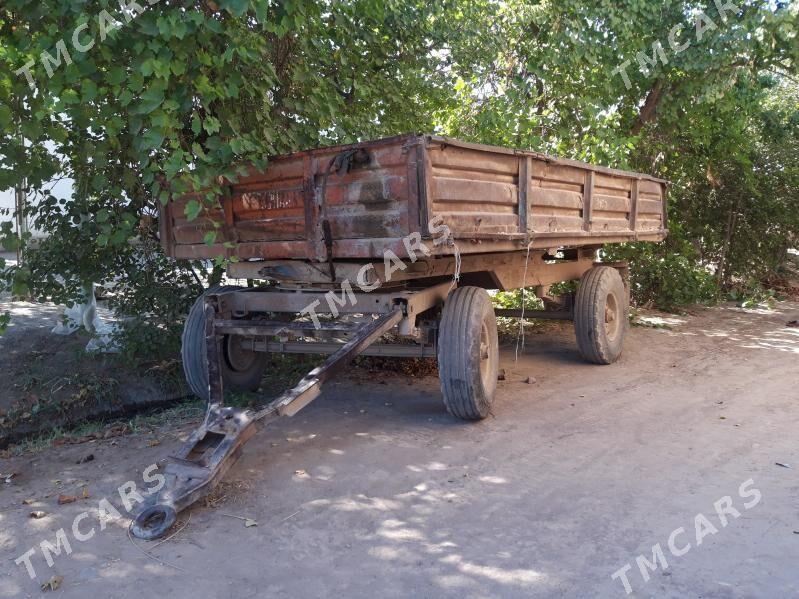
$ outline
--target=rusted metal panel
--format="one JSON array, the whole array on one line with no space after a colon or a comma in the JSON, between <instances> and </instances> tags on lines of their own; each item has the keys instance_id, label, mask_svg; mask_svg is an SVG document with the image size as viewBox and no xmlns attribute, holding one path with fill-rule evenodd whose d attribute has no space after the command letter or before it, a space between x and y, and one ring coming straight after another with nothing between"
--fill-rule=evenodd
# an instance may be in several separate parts
<instances>
[{"instance_id":1,"label":"rusted metal panel","mask_svg":"<svg viewBox=\"0 0 799 599\"><path fill-rule=\"evenodd\" d=\"M593 212L595 208L595 203L597 209L602 209L601 198L594 199L595 182L595 173L590 171L585 174L584 187L582 197L583 225L583 230L589 232L592 228Z\"/></svg>"},{"instance_id":2,"label":"rusted metal panel","mask_svg":"<svg viewBox=\"0 0 799 599\"><path fill-rule=\"evenodd\" d=\"M532 168L532 160L530 156L525 156L519 160L518 189L519 207L518 211L519 217L519 228L525 235L525 240L529 239L529 221L528 221L530 209L529 205L532 188L530 175Z\"/></svg>"},{"instance_id":3,"label":"rusted metal panel","mask_svg":"<svg viewBox=\"0 0 799 599\"><path fill-rule=\"evenodd\" d=\"M432 169L429 174L432 192L431 209L433 216L440 216L450 229L454 237L467 239L475 235L501 236L511 234L525 233L520 229L519 208L519 158L513 155L497 154L487 155L484 151L433 142L428 147Z\"/></svg>"},{"instance_id":4,"label":"rusted metal panel","mask_svg":"<svg viewBox=\"0 0 799 599\"><path fill-rule=\"evenodd\" d=\"M244 178L230 186L229 197L221 198L221 206L190 222L184 216L185 204L198 195L185 195L163 210L162 241L168 254L180 258L211 258L228 253L244 260L306 259L311 260L381 258L388 248L400 256L408 254L402 238L417 231L428 238L427 223L436 216L448 226L461 254L516 251L523 249L594 245L632 240L659 240L666 236L665 181L651 177L547 156L539 153L486 146L430 135L407 135L369 142L311 150L273 158L263 174L251 169ZM205 233L215 229L213 221L223 224L215 245L204 244ZM451 255L456 250L449 244L435 247L435 255ZM224 241L235 242L233 252L225 252Z\"/></svg>"}]
</instances>

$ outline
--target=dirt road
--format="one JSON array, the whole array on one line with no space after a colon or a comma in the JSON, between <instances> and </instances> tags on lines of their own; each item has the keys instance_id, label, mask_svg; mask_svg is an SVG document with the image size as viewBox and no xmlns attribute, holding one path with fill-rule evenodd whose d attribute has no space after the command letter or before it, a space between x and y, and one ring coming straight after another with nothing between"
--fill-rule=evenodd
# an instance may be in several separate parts
<instances>
[{"instance_id":1,"label":"dirt road","mask_svg":"<svg viewBox=\"0 0 799 599\"><path fill-rule=\"evenodd\" d=\"M624 597L623 577L611 578L622 567L635 597L795 597L799 595L799 330L784 325L799 316L799 304L785 304L775 312L751 313L725 306L674 319L669 328L632 328L622 361L606 368L584 364L577 355L570 328L528 338L526 353L514 364L512 347L502 355L508 380L501 383L493 417L475 425L454 421L443 410L436 379L357 374L329 387L320 399L293 419L280 421L253 440L211 506L197 506L181 518L177 534L161 544L129 541L125 519L98 527L98 504L104 496L125 516L117 488L129 479L146 488L141 469L170 453L187 426L54 449L1 461L0 471L19 473L0 489L0 597L40 596L39 585L55 575L64 577L54 597L391 597ZM54 542L62 526L73 553L53 556L53 568L46 565L40 542ZM668 563L643 577L637 556L650 561L657 543ZM34 581L13 561L33 547ZM79 496L75 503L56 505L58 493ZM90 515L77 523L78 534L91 539L77 541L72 525L83 510ZM43 519L28 518L31 509L48 513ZM257 520L254 527L233 516ZM76 465L91 453L93 461Z\"/></svg>"}]
</instances>

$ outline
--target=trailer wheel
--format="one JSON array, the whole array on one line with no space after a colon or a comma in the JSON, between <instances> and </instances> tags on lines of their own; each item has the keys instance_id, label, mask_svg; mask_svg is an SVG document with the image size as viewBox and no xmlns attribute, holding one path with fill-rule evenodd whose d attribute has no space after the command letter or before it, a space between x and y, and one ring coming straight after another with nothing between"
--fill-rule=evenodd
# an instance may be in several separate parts
<instances>
[{"instance_id":1,"label":"trailer wheel","mask_svg":"<svg viewBox=\"0 0 799 599\"><path fill-rule=\"evenodd\" d=\"M619 358L622 352L624 338L628 329L628 296L621 276L617 269L607 266L594 266L582 275L576 295L574 321L575 330L579 351L587 361L598 364L611 364Z\"/></svg>"},{"instance_id":2,"label":"trailer wheel","mask_svg":"<svg viewBox=\"0 0 799 599\"><path fill-rule=\"evenodd\" d=\"M451 415L466 420L479 420L488 416L497 384L499 356L496 319L490 297L483 288L466 286L453 290L446 300L440 325L437 353L441 388L445 406Z\"/></svg>"},{"instance_id":3,"label":"trailer wheel","mask_svg":"<svg viewBox=\"0 0 799 599\"><path fill-rule=\"evenodd\" d=\"M207 401L209 396L207 367L206 360L204 298L208 293L218 293L237 290L243 288L238 286L219 286L208 290L196 300L189 313L185 322L181 340L182 341L181 354L186 381L194 394ZM253 352L242 347L233 336L224 336L222 346L221 371L225 388L238 391L253 391L259 387L269 356L262 352Z\"/></svg>"}]
</instances>

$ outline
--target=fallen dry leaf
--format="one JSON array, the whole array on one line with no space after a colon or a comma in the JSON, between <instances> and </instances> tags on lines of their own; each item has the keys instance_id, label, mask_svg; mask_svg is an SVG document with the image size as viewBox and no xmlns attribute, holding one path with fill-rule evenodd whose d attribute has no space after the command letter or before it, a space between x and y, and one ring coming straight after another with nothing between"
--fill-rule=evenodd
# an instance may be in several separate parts
<instances>
[{"instance_id":1,"label":"fallen dry leaf","mask_svg":"<svg viewBox=\"0 0 799 599\"><path fill-rule=\"evenodd\" d=\"M29 517L35 519L40 519L45 517L46 515L45 511L37 510L36 511L32 511L29 513Z\"/></svg>"},{"instance_id":2,"label":"fallen dry leaf","mask_svg":"<svg viewBox=\"0 0 799 599\"><path fill-rule=\"evenodd\" d=\"M89 498L90 496L88 489L88 487L83 487L82 494L82 498L85 499Z\"/></svg>"},{"instance_id":3,"label":"fallen dry leaf","mask_svg":"<svg viewBox=\"0 0 799 599\"><path fill-rule=\"evenodd\" d=\"M32 498L27 498L29 499L24 499L22 502L23 505L31 505L33 504L35 500Z\"/></svg>"},{"instance_id":4,"label":"fallen dry leaf","mask_svg":"<svg viewBox=\"0 0 799 599\"><path fill-rule=\"evenodd\" d=\"M72 503L78 500L76 496L60 494L57 501L59 505L62 505Z\"/></svg>"},{"instance_id":5,"label":"fallen dry leaf","mask_svg":"<svg viewBox=\"0 0 799 599\"><path fill-rule=\"evenodd\" d=\"M55 591L60 587L63 580L63 576L53 576L53 577L41 585L41 591Z\"/></svg>"},{"instance_id":6,"label":"fallen dry leaf","mask_svg":"<svg viewBox=\"0 0 799 599\"><path fill-rule=\"evenodd\" d=\"M258 526L258 522L252 519L246 519L244 522L244 526L248 528L250 527L254 527Z\"/></svg>"},{"instance_id":7,"label":"fallen dry leaf","mask_svg":"<svg viewBox=\"0 0 799 599\"><path fill-rule=\"evenodd\" d=\"M160 445L160 440L156 439L151 439L153 440L148 441L147 446L150 447L154 447Z\"/></svg>"},{"instance_id":8,"label":"fallen dry leaf","mask_svg":"<svg viewBox=\"0 0 799 599\"><path fill-rule=\"evenodd\" d=\"M307 472L303 469L297 469L299 470L295 470L294 474L298 476L306 476L307 474Z\"/></svg>"}]
</instances>

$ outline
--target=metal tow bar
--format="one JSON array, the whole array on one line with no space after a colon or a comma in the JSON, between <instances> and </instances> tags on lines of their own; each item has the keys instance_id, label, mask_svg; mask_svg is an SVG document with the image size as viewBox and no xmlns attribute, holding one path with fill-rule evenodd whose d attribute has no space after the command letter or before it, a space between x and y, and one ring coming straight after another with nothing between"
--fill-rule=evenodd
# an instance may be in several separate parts
<instances>
[{"instance_id":1,"label":"metal tow bar","mask_svg":"<svg viewBox=\"0 0 799 599\"><path fill-rule=\"evenodd\" d=\"M131 532L140 539L151 540L161 537L174 523L178 513L209 493L241 455L243 445L268 422L283 416L292 416L319 396L321 385L364 350L397 324L404 316L399 306L356 330L354 336L321 365L310 372L293 388L287 391L260 410L234 408L223 406L223 386L220 365L222 335L215 326L216 314L216 296L210 294L206 299L204 312L209 384L209 400L204 422L192 434L175 455L167 458L164 469L166 481L159 493L148 502L132 523ZM278 323L258 321L246 321L247 331L260 327L266 332ZM232 332L228 321L225 332Z\"/></svg>"}]
</instances>

